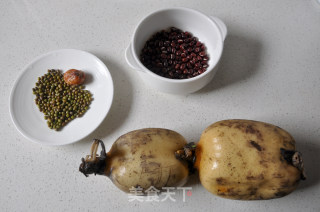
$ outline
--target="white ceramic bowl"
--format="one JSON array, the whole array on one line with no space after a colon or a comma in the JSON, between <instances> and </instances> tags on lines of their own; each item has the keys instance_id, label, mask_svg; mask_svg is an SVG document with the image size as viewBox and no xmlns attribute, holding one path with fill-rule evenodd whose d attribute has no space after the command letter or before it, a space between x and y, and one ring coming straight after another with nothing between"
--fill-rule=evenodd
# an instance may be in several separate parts
<instances>
[{"instance_id":1,"label":"white ceramic bowl","mask_svg":"<svg viewBox=\"0 0 320 212\"><path fill-rule=\"evenodd\" d=\"M192 93L200 89L210 82L216 73L218 63L222 54L224 41L227 34L227 29L225 24L219 19L215 17L205 15L198 11L187 8L178 7L176 8L163 9L152 13L142 19L136 28L131 42L126 50L125 56L128 64L134 69L136 69L144 81L152 87L163 92L175 94L185 94ZM139 58L140 53L146 42L152 35L161 30L169 28L170 27L176 27L184 31L188 31L206 45L209 58L209 65L206 72L190 79L171 79L159 76L146 68L141 62Z\"/></svg>"}]
</instances>

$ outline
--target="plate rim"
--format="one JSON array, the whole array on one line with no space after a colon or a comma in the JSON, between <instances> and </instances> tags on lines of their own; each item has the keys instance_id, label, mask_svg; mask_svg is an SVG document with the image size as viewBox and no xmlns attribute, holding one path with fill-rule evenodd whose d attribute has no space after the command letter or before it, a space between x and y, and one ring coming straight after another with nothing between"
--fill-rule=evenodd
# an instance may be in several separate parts
<instances>
[{"instance_id":1,"label":"plate rim","mask_svg":"<svg viewBox=\"0 0 320 212\"><path fill-rule=\"evenodd\" d=\"M10 117L14 125L20 134L21 134L28 140L34 143L35 143L47 146L60 146L72 144L77 142L83 139L88 136L96 130L101 124L105 119L108 114L109 113L113 103L114 93L114 85L111 73L105 63L101 61L98 57L91 53L83 50L68 48L64 49L59 49L47 52L36 57L28 63L21 69L19 74L15 81L14 82L12 88L10 92L9 101L9 111ZM24 130L22 128L18 123L18 122L13 114L13 94L15 91L17 87L18 83L21 79L23 75L27 72L27 68L31 66L34 63L51 54L53 54L59 52L63 52L65 51L72 51L84 53L91 56L103 65L103 67L107 73L110 77L111 85L112 91L111 89L110 103L106 111L107 111L104 115L104 116L95 128L94 128L87 134L75 140L68 141L63 143L45 143L38 139L31 136Z\"/></svg>"}]
</instances>

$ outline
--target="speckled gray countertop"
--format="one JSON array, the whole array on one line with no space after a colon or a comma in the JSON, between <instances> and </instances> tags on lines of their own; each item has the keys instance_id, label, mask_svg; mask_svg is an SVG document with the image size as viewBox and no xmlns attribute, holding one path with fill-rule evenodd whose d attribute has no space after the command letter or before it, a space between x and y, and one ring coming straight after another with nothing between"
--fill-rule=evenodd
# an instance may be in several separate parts
<instances>
[{"instance_id":1,"label":"speckled gray countertop","mask_svg":"<svg viewBox=\"0 0 320 212\"><path fill-rule=\"evenodd\" d=\"M0 181L0 211L183 211L320 211L320 111L320 4L315 0L247 0L243 1L207 0L200 1L182 0L144 1L140 0L80 1L76 0L64 1L17 1L0 1L0 69L1 73L0 94L0 162L1 166ZM307 181L301 183L296 191L283 198L266 201L237 201L223 199L212 195L201 186L194 175L186 186L192 187L192 195L183 200L183 192L176 191L175 202L168 200L161 202L129 202L128 195L118 190L107 178L100 176L86 178L78 172L79 160L89 152L92 138L100 138L105 141L107 150L116 138L131 130L146 127L163 127L177 131L190 141L197 141L202 131L213 122L232 118L238 118L258 120L275 124L289 131L297 142L297 147L303 154L308 177ZM75 144L57 147L42 146L26 140L15 128L9 114L9 95L14 82L24 66L36 57L47 52L62 48L71 48L85 50L99 57L108 67L114 80L115 90L114 101L109 114L99 128L85 139ZM135 72L125 62L124 51L129 43L136 24L147 14L155 10L170 6L186 6L220 18L227 24L229 33L226 40L220 68L212 82L200 91L186 96L177 96L160 93L147 87Z\"/></svg>"}]
</instances>

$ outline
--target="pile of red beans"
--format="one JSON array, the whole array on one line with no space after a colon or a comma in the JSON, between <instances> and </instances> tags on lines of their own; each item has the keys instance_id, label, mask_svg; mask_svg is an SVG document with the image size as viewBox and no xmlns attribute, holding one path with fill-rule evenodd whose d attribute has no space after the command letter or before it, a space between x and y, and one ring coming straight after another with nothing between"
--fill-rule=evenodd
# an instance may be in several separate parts
<instances>
[{"instance_id":1,"label":"pile of red beans","mask_svg":"<svg viewBox=\"0 0 320 212\"><path fill-rule=\"evenodd\" d=\"M153 72L163 77L174 79L186 79L195 77L205 72L208 66L208 62L209 58L207 54L205 45L201 42L189 32L183 32L182 30L172 27L167 30L163 30L153 35L146 43L141 52L140 59L144 66Z\"/></svg>"}]
</instances>

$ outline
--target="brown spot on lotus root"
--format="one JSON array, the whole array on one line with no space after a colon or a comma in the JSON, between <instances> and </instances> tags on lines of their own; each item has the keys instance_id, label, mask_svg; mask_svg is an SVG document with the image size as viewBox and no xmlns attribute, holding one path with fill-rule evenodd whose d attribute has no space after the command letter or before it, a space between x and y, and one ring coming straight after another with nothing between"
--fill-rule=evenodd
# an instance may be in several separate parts
<instances>
[{"instance_id":1,"label":"brown spot on lotus root","mask_svg":"<svg viewBox=\"0 0 320 212\"><path fill-rule=\"evenodd\" d=\"M155 179L153 178L149 178L147 179L151 184L153 186L156 184L154 183Z\"/></svg>"},{"instance_id":2,"label":"brown spot on lotus root","mask_svg":"<svg viewBox=\"0 0 320 212\"><path fill-rule=\"evenodd\" d=\"M235 128L240 129L238 130L243 130L245 127L243 123L240 123L236 125Z\"/></svg>"},{"instance_id":3,"label":"brown spot on lotus root","mask_svg":"<svg viewBox=\"0 0 320 212\"><path fill-rule=\"evenodd\" d=\"M275 193L275 197L278 197L276 198L281 197L282 197L288 194L286 193L288 192L286 192L279 190L279 191Z\"/></svg>"},{"instance_id":4,"label":"brown spot on lotus root","mask_svg":"<svg viewBox=\"0 0 320 212\"><path fill-rule=\"evenodd\" d=\"M160 163L152 162L147 163L146 161L142 161L140 164L141 168L142 168L142 172L145 173L158 172L161 166Z\"/></svg>"},{"instance_id":5,"label":"brown spot on lotus root","mask_svg":"<svg viewBox=\"0 0 320 212\"><path fill-rule=\"evenodd\" d=\"M246 177L248 181L249 180L263 180L264 179L264 175L263 174L259 174L261 175L255 176L249 175Z\"/></svg>"},{"instance_id":6,"label":"brown spot on lotus root","mask_svg":"<svg viewBox=\"0 0 320 212\"><path fill-rule=\"evenodd\" d=\"M259 162L261 166L266 167L264 168L268 168L268 161L264 160L260 160Z\"/></svg>"},{"instance_id":7,"label":"brown spot on lotus root","mask_svg":"<svg viewBox=\"0 0 320 212\"><path fill-rule=\"evenodd\" d=\"M139 157L143 160L150 159L150 158L154 158L154 156L152 155L147 155L143 154Z\"/></svg>"},{"instance_id":8,"label":"brown spot on lotus root","mask_svg":"<svg viewBox=\"0 0 320 212\"><path fill-rule=\"evenodd\" d=\"M291 184L289 180L287 180L280 182L281 189L282 188L284 188L285 189L291 186L290 184Z\"/></svg>"},{"instance_id":9,"label":"brown spot on lotus root","mask_svg":"<svg viewBox=\"0 0 320 212\"><path fill-rule=\"evenodd\" d=\"M224 137L225 133L223 132L222 131L219 135L220 137Z\"/></svg>"},{"instance_id":10,"label":"brown spot on lotus root","mask_svg":"<svg viewBox=\"0 0 320 212\"><path fill-rule=\"evenodd\" d=\"M216 178L216 180L217 184L222 185L226 185L227 184L227 180L225 178L219 177L220 178Z\"/></svg>"},{"instance_id":11,"label":"brown spot on lotus root","mask_svg":"<svg viewBox=\"0 0 320 212\"><path fill-rule=\"evenodd\" d=\"M123 163L127 161L127 158L123 157L119 157L118 160L119 162Z\"/></svg>"},{"instance_id":12,"label":"brown spot on lotus root","mask_svg":"<svg viewBox=\"0 0 320 212\"><path fill-rule=\"evenodd\" d=\"M249 141L251 146L255 148L259 151L262 151L262 147L256 142L251 140Z\"/></svg>"},{"instance_id":13,"label":"brown spot on lotus root","mask_svg":"<svg viewBox=\"0 0 320 212\"><path fill-rule=\"evenodd\" d=\"M260 131L256 129L251 125L248 125L245 130L245 133L255 134L259 140L263 140L263 137Z\"/></svg>"},{"instance_id":14,"label":"brown spot on lotus root","mask_svg":"<svg viewBox=\"0 0 320 212\"><path fill-rule=\"evenodd\" d=\"M250 195L255 195L257 192L258 188L256 187L249 187L248 190Z\"/></svg>"},{"instance_id":15,"label":"brown spot on lotus root","mask_svg":"<svg viewBox=\"0 0 320 212\"><path fill-rule=\"evenodd\" d=\"M232 197L240 195L239 194L239 192L234 190L234 188L230 188L226 191L228 192L228 196L232 196Z\"/></svg>"},{"instance_id":16,"label":"brown spot on lotus root","mask_svg":"<svg viewBox=\"0 0 320 212\"><path fill-rule=\"evenodd\" d=\"M282 174L278 173L274 173L272 176L275 178L283 178L284 176Z\"/></svg>"}]
</instances>

